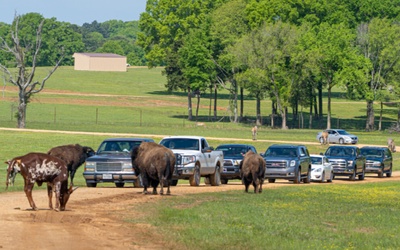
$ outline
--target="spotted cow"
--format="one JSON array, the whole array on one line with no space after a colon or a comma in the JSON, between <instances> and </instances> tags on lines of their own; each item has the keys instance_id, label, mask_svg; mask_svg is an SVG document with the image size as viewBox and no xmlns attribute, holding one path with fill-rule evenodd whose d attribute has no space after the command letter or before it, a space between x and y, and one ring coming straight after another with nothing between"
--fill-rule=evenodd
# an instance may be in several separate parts
<instances>
[{"instance_id":1,"label":"spotted cow","mask_svg":"<svg viewBox=\"0 0 400 250\"><path fill-rule=\"evenodd\" d=\"M73 189L72 186L68 189L68 172L66 163L59 158L43 153L29 153L23 156L16 157L6 162L8 164L6 190L10 184L13 185L16 174L19 173L23 176L24 182L24 191L33 210L38 210L38 209L33 200L32 195L32 190L36 182L40 187L44 181L47 183L47 187L50 209L53 209L52 196L53 190L56 195L56 202L54 210L59 211L64 211L67 202L71 193L77 188Z\"/></svg>"}]
</instances>

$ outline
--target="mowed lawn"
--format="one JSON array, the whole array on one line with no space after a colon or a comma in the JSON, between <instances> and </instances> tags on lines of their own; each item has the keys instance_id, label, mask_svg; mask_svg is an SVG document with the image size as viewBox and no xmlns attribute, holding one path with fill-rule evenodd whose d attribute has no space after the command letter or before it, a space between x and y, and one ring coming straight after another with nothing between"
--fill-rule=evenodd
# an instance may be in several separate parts
<instances>
[{"instance_id":1,"label":"mowed lawn","mask_svg":"<svg viewBox=\"0 0 400 250\"><path fill-rule=\"evenodd\" d=\"M153 203L133 208L143 215L127 220L134 226L144 220L152 224L163 236L169 246L183 247L187 249L399 249L399 184L395 182L368 184L348 184L344 182L339 185L293 185L275 189L266 189L261 195L247 194L242 191L165 197L157 204ZM96 149L102 140L109 137L130 136L151 137L157 141L166 135L196 135L205 136L213 147L223 143L249 143L255 145L260 154L272 143L305 143L311 153L325 152L327 146L319 145L316 139L319 128L307 129L295 129L283 130L271 128L267 124L260 127L257 141L252 141L250 131L255 114L255 100L246 95L244 113L249 121L237 124L229 122L229 100L227 92L222 89L218 105L219 121L209 121L210 101L208 94L202 95L198 119L206 124L198 127L195 121L187 121L187 94L179 91L168 93L165 89L166 78L160 74L162 69L131 68L125 73L95 72L78 72L69 67L61 67L47 83L44 92L35 95L28 106L27 128L69 131L85 131L89 134L69 134L53 132L12 131L1 130L0 158L4 161L31 152L46 152L53 146L78 143ZM346 101L338 88L333 104L334 127L354 123L362 123L365 116L365 101ZM3 89L0 105L0 127L16 128L15 114L17 102L17 94L12 86L6 85ZM359 136L361 144L386 146L387 137L391 137L400 142L398 134L386 131L364 132L362 126L349 130ZM384 122L396 121L397 114L395 109L386 107L384 113ZM262 113L266 118L271 112L271 100L263 100ZM74 180L76 185L85 186L81 166ZM17 177L16 186L8 190L22 192L22 179ZM399 153L395 153L394 170L399 170ZM5 163L0 170L0 180L6 180ZM42 67L36 76L44 76L48 69ZM195 112L196 101L194 97L192 106ZM90 132L103 132L109 134L95 134Z\"/></svg>"}]
</instances>

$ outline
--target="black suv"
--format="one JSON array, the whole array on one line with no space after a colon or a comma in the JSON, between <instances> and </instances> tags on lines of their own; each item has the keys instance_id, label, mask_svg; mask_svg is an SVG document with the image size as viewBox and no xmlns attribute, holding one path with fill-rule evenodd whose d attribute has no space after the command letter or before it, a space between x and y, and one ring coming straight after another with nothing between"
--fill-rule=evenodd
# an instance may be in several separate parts
<instances>
[{"instance_id":1,"label":"black suv","mask_svg":"<svg viewBox=\"0 0 400 250\"><path fill-rule=\"evenodd\" d=\"M266 170L265 179L268 179L268 182L274 183L276 179L282 179L291 180L297 184L301 182L302 179L304 183L310 183L311 167L311 162L309 153L307 148L303 145L296 145L276 144L269 147L264 154L261 154L264 158L266 162Z\"/></svg>"},{"instance_id":2,"label":"black suv","mask_svg":"<svg viewBox=\"0 0 400 250\"><path fill-rule=\"evenodd\" d=\"M325 155L331 164L333 168L334 176L349 176L350 180L354 180L358 174L358 180L363 180L365 176L365 172L366 160L364 156L360 153L360 149L356 146L331 146L326 150Z\"/></svg>"},{"instance_id":3,"label":"black suv","mask_svg":"<svg viewBox=\"0 0 400 250\"><path fill-rule=\"evenodd\" d=\"M227 184L228 180L237 179L241 180L240 173L240 168L239 166L241 161L243 160L244 154L250 150L257 154L256 148L252 145L246 144L222 144L215 149L222 151L224 156L224 161L223 170L221 174L221 184Z\"/></svg>"},{"instance_id":4,"label":"black suv","mask_svg":"<svg viewBox=\"0 0 400 250\"><path fill-rule=\"evenodd\" d=\"M381 178L386 174L387 178L392 176L392 164L393 160L392 155L388 147L381 147L365 146L360 149L362 155L365 156L366 160L366 164L365 173L373 173L378 174L378 177Z\"/></svg>"}]
</instances>

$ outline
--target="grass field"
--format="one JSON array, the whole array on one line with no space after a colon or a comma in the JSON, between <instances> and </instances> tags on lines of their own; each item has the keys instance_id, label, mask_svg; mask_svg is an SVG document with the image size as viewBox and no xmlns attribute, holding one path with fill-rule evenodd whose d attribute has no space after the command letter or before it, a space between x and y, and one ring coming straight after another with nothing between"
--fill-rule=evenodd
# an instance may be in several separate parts
<instances>
[{"instance_id":1,"label":"grass field","mask_svg":"<svg viewBox=\"0 0 400 250\"><path fill-rule=\"evenodd\" d=\"M243 191L163 198L159 204L145 204L137 210L144 215L131 220L134 224L147 219L172 242L176 241L191 249L400 249L399 232L399 184L394 182L389 183L349 185L296 185L264 191L262 195L244 195ZM320 128L279 130L265 125L260 128L257 141L252 141L250 129L255 115L255 100L246 97L244 113L249 122L239 124L229 123L227 91L220 90L221 97L218 101L220 122L208 122L209 104L208 94L202 96L199 120L204 121L206 126L196 126L196 122L187 120L187 96L181 92L167 93L164 87L165 79L161 74L161 69L131 68L125 73L87 72L75 71L70 67L61 67L48 82L43 93L35 95L28 107L27 128L71 131L104 132L110 134L71 134L50 132L11 131L1 130L0 158L4 161L29 152L47 152L50 148L58 145L78 143L96 149L102 140L109 137L126 136L127 133L150 137L158 141L165 135L196 135L205 136L213 147L223 143L252 143L260 153L276 141L291 143L305 143L311 153L325 152L326 146L317 144L316 135ZM333 127L345 128L358 135L362 144L385 145L389 136L400 142L398 134L391 134L387 131L364 132L365 103L361 101L346 101L338 88L333 101ZM3 89L0 105L0 127L15 128L16 122L14 115L17 102L17 94L12 86L6 85ZM385 108L384 115L385 124L390 124L397 119L397 109ZM77 186L85 186L81 167L73 180ZM262 102L263 117L269 117L271 104L268 99ZM18 175L15 187L10 187L9 191L22 191L22 180ZM5 164L0 170L0 180L6 180ZM394 170L400 170L399 157L396 152ZM48 69L42 67L36 76L43 76Z\"/></svg>"}]
</instances>

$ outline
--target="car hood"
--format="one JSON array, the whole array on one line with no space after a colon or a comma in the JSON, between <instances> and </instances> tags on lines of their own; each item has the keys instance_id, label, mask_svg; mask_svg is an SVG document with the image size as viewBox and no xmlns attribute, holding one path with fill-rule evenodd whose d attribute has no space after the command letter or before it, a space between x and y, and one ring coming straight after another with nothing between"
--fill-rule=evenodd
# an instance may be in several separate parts
<instances>
[{"instance_id":1,"label":"car hood","mask_svg":"<svg viewBox=\"0 0 400 250\"><path fill-rule=\"evenodd\" d=\"M381 157L366 157L366 160L375 161L383 161L383 158Z\"/></svg>"},{"instance_id":2,"label":"car hood","mask_svg":"<svg viewBox=\"0 0 400 250\"><path fill-rule=\"evenodd\" d=\"M356 158L353 156L325 156L329 159L327 160L336 159L336 160L339 159L349 160L353 160Z\"/></svg>"},{"instance_id":3,"label":"car hood","mask_svg":"<svg viewBox=\"0 0 400 250\"><path fill-rule=\"evenodd\" d=\"M280 156L275 157L267 156L269 157L265 157L263 158L267 161L274 161L285 160L289 161L294 160L298 160L298 157L282 157L284 156L278 157Z\"/></svg>"},{"instance_id":4,"label":"car hood","mask_svg":"<svg viewBox=\"0 0 400 250\"><path fill-rule=\"evenodd\" d=\"M90 157L86 159L87 162L91 162L95 161L98 162L117 161L131 161L131 157L130 154L127 154L124 153L120 154L105 154L97 155Z\"/></svg>"}]
</instances>

